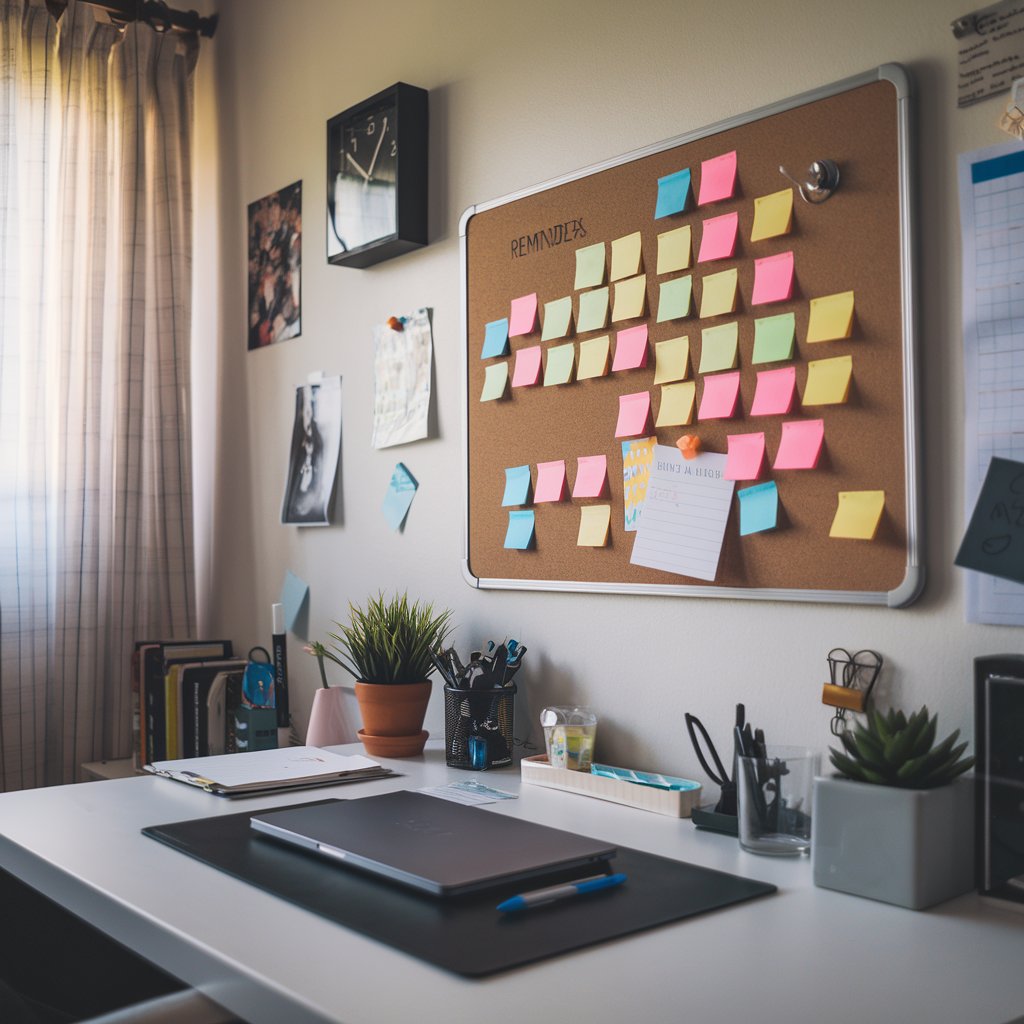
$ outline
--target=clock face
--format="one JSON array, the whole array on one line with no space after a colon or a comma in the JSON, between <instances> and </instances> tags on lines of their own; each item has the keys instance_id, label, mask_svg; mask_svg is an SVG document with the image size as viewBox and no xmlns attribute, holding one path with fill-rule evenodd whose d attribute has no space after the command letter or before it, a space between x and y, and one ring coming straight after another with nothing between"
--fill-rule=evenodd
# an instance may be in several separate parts
<instances>
[{"instance_id":1,"label":"clock face","mask_svg":"<svg viewBox=\"0 0 1024 1024\"><path fill-rule=\"evenodd\" d=\"M328 204L328 256L349 251L397 232L397 182L398 146L395 103L389 103L345 121L334 137L335 152L331 154L334 179L329 185L332 200Z\"/></svg>"}]
</instances>

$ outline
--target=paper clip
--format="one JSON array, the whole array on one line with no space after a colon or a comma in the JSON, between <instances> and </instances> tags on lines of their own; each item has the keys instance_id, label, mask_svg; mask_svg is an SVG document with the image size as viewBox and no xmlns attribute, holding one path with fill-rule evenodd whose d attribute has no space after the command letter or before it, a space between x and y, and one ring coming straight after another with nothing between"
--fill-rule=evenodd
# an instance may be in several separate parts
<instances>
[{"instance_id":1,"label":"paper clip","mask_svg":"<svg viewBox=\"0 0 1024 1024\"><path fill-rule=\"evenodd\" d=\"M880 673L883 662L882 656L872 650L864 650L851 654L841 647L830 651L827 657L831 682L823 685L822 703L836 709L830 724L831 733L838 737L845 729L847 712L865 713L868 699Z\"/></svg>"}]
</instances>

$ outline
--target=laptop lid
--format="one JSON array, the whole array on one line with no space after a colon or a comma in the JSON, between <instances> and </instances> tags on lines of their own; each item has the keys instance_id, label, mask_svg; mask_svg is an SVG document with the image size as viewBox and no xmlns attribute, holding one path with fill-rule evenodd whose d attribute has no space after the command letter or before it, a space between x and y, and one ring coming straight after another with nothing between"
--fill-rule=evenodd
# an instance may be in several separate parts
<instances>
[{"instance_id":1,"label":"laptop lid","mask_svg":"<svg viewBox=\"0 0 1024 1024\"><path fill-rule=\"evenodd\" d=\"M351 866L439 896L457 895L572 868L602 870L616 851L614 845L509 816L410 791L399 791L359 799L343 800L252 815L250 825L256 831Z\"/></svg>"}]
</instances>

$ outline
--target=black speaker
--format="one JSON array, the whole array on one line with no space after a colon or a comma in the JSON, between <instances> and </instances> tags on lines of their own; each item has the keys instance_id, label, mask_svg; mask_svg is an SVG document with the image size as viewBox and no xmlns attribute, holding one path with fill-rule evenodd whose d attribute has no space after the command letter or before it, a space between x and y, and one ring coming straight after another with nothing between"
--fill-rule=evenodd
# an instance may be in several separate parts
<instances>
[{"instance_id":1,"label":"black speaker","mask_svg":"<svg viewBox=\"0 0 1024 1024\"><path fill-rule=\"evenodd\" d=\"M995 655L975 658L976 848L976 887L982 895L999 899L1024 910L1024 655Z\"/></svg>"}]
</instances>

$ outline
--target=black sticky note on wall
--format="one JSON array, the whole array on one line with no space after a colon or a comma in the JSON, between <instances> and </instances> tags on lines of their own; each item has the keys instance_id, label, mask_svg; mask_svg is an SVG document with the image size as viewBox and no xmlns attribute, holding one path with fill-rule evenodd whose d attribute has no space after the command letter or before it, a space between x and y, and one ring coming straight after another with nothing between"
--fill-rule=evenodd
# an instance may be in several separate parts
<instances>
[{"instance_id":1,"label":"black sticky note on wall","mask_svg":"<svg viewBox=\"0 0 1024 1024\"><path fill-rule=\"evenodd\" d=\"M955 561L959 566L1018 582L1024 583L1024 463L993 456L980 493Z\"/></svg>"}]
</instances>

